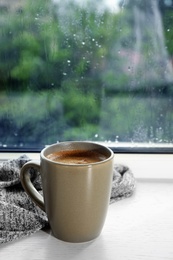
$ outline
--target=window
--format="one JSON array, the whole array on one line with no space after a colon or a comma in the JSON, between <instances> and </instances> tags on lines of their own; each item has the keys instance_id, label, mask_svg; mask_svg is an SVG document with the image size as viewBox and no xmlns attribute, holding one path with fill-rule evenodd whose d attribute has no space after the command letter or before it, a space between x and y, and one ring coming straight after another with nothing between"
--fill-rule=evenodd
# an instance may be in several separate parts
<instances>
[{"instance_id":1,"label":"window","mask_svg":"<svg viewBox=\"0 0 173 260\"><path fill-rule=\"evenodd\" d=\"M59 141L70 140L88 140L105 142L112 147L129 150L136 147L138 149L158 147L168 150L172 150L173 136L173 49L172 41L173 35L173 0L122 0L117 1L105 0L96 1L88 0L36 0L1 0L0 7L0 141L1 151L14 150L40 150L46 145Z\"/></svg>"}]
</instances>

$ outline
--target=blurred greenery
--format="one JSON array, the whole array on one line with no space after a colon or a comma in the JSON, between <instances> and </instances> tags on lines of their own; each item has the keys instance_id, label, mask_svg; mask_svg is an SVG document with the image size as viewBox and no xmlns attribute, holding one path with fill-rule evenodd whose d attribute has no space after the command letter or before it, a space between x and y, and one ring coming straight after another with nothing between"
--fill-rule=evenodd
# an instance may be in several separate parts
<instances>
[{"instance_id":1,"label":"blurred greenery","mask_svg":"<svg viewBox=\"0 0 173 260\"><path fill-rule=\"evenodd\" d=\"M86 139L95 140L162 142L171 142L173 129L172 98L172 86L163 72L167 67L159 61L165 59L164 52L158 60L153 43L153 31L146 27L143 32L142 39L149 39L141 43L140 50L136 47L138 28L135 21L133 1L129 1L126 8L122 8L120 3L120 12L110 12L109 10L97 11L97 3L90 1L87 8L72 1L56 2L49 0L25 0L16 9L0 8L0 104L0 146L25 147L40 147L57 141ZM172 37L172 31L168 30L172 23L173 9L163 11L163 18L167 52L171 56L173 52L171 41ZM145 11L150 12L146 7L150 2L143 4L136 3L139 12ZM169 94L169 99L165 98L165 94Z\"/></svg>"}]
</instances>

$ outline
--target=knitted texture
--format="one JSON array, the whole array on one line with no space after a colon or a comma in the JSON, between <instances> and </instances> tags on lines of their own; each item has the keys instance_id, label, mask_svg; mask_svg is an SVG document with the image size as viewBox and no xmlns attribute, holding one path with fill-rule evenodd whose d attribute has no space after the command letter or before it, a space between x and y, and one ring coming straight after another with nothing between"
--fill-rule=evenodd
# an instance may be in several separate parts
<instances>
[{"instance_id":1,"label":"knitted texture","mask_svg":"<svg viewBox=\"0 0 173 260\"><path fill-rule=\"evenodd\" d=\"M114 166L113 177L112 187L110 200L110 204L121 199L130 197L133 193L135 189L136 183L134 176L130 169L127 166L115 164Z\"/></svg>"},{"instance_id":2,"label":"knitted texture","mask_svg":"<svg viewBox=\"0 0 173 260\"><path fill-rule=\"evenodd\" d=\"M26 162L30 160L25 154L16 159L2 162L0 164L0 244L4 243L20 238L30 235L43 228L48 226L48 222L46 214L38 207L32 201L23 189L20 180L20 169ZM132 173L128 167L121 165L115 165L114 169L112 187L110 203L112 203L123 198L129 197L133 194L135 187L135 179ZM33 172L36 170L32 169L30 171L31 180L38 191L42 194L42 190L41 179L39 172Z\"/></svg>"}]
</instances>

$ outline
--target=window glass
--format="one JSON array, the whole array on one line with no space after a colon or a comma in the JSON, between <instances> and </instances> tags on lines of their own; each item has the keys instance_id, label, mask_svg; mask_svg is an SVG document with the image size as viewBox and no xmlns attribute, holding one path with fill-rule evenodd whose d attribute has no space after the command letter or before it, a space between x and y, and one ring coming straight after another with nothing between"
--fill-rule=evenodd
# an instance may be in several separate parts
<instances>
[{"instance_id":1,"label":"window glass","mask_svg":"<svg viewBox=\"0 0 173 260\"><path fill-rule=\"evenodd\" d=\"M124 144L128 146L138 143L147 144L150 148L151 144L171 145L173 140L173 43L173 0L126 0L122 1L104 0L95 1L89 0L1 0L0 5L0 149L40 149L46 145L59 141L70 140L89 140L113 143L120 146Z\"/></svg>"}]
</instances>

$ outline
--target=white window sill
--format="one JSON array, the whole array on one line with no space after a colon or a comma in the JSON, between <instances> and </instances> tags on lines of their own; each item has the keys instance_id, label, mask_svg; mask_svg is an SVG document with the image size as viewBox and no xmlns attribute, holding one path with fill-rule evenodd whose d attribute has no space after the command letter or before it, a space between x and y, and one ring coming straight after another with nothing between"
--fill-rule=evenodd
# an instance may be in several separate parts
<instances>
[{"instance_id":1,"label":"white window sill","mask_svg":"<svg viewBox=\"0 0 173 260\"><path fill-rule=\"evenodd\" d=\"M4 245L0 245L0 259L9 260L17 260L30 259L45 260L49 258L53 260L60 259L69 259L82 260L89 259L112 260L116 259L121 260L131 259L138 260L157 260L172 259L173 255L173 198L173 155L161 154L157 155L151 154L115 154L115 163L123 163L130 167L137 180L136 191L131 197L114 203L109 206L108 214L106 220L102 233L97 239L89 243L75 244L67 243L60 241L53 237L50 230L41 230L33 235ZM29 154L29 158L39 159L39 154ZM20 154L10 154L8 158L17 158ZM0 157L1 158L7 159L7 153Z\"/></svg>"}]
</instances>

